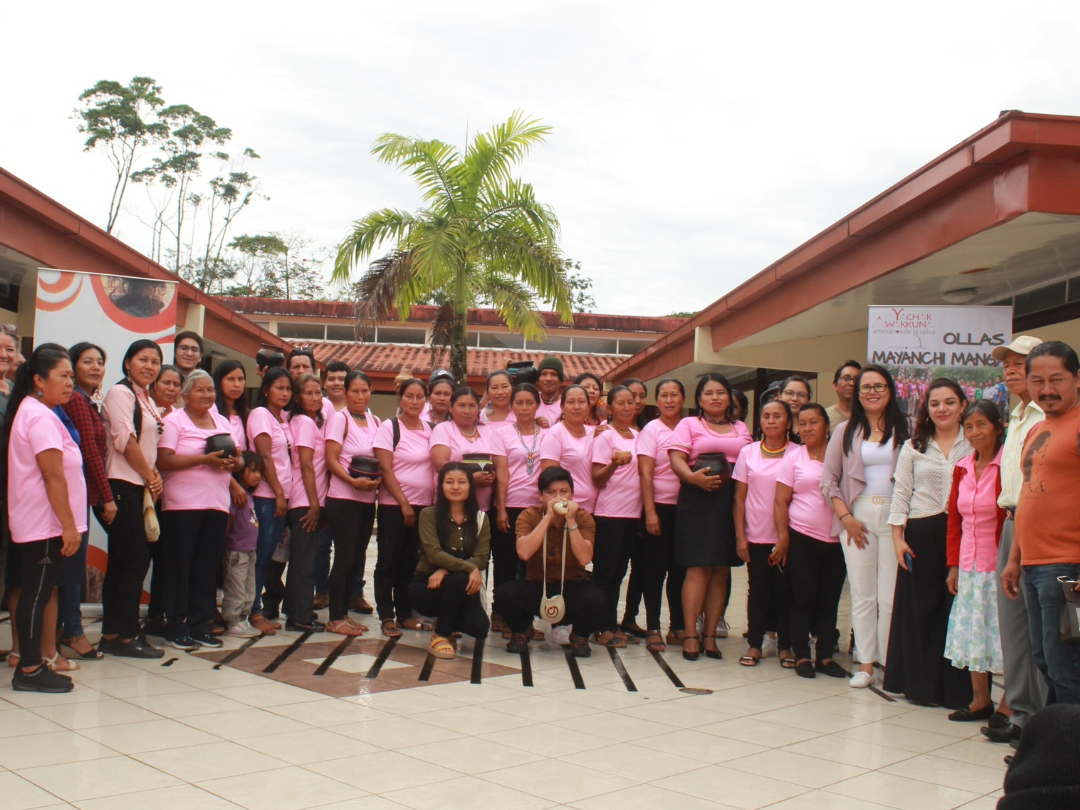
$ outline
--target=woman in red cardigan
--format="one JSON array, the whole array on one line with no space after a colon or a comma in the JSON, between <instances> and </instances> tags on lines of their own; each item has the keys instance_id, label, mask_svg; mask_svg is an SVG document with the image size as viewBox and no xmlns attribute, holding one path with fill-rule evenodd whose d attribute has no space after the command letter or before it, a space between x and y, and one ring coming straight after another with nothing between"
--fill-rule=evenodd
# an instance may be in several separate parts
<instances>
[{"instance_id":1,"label":"woman in red cardigan","mask_svg":"<svg viewBox=\"0 0 1080 810\"><path fill-rule=\"evenodd\" d=\"M1003 671L1003 664L997 615L997 585L996 568L997 546L1006 512L996 504L1001 490L1000 475L1001 449L1005 428L996 406L990 400L978 400L967 409L962 420L965 437L975 452L955 465L949 508L947 559L949 567L947 586L955 596L950 616L945 653L956 668L967 668L971 675L974 695L971 705L949 714L950 721L990 720L995 711L990 696L990 673ZM1008 709L1003 706L1000 713L1006 722Z\"/></svg>"}]
</instances>

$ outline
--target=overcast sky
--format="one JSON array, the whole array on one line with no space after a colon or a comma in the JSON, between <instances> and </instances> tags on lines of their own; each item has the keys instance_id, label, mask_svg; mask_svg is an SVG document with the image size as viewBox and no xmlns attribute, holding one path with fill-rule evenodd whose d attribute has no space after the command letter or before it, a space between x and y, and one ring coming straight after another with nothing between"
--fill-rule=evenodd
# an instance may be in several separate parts
<instances>
[{"instance_id":1,"label":"overcast sky","mask_svg":"<svg viewBox=\"0 0 1080 810\"><path fill-rule=\"evenodd\" d=\"M187 103L234 130L233 147L252 146L263 158L253 166L271 200L245 211L232 232L302 231L325 246L337 244L353 219L382 206L416 209L420 200L409 178L375 162L368 152L377 135L389 131L464 144L466 133L489 128L519 108L553 126L549 141L518 169L561 219L563 249L592 278L599 312L658 315L700 309L909 173L990 122L1004 109L1080 115L1080 51L1075 3L956 3L714 3L562 2L240 3L194 1L180 6L150 2L127 9L81 6L70 16L53 4L10 3L2 10L5 123L0 129L0 165L93 222L104 225L111 189L110 168L103 155L85 154L71 114L80 92L99 80L151 76L163 86L166 103ZM139 249L148 249L148 231L130 214L121 221L117 235ZM129 196L132 212L146 197L138 187Z\"/></svg>"}]
</instances>

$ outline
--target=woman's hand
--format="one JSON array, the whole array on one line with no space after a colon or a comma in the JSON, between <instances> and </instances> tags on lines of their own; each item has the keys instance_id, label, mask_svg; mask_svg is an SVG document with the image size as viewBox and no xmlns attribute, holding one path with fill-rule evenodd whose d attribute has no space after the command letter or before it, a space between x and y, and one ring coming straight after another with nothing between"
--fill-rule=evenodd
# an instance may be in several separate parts
<instances>
[{"instance_id":1,"label":"woman's hand","mask_svg":"<svg viewBox=\"0 0 1080 810\"><path fill-rule=\"evenodd\" d=\"M661 536L661 525L657 513L655 512L650 513L646 512L646 532L655 536Z\"/></svg>"},{"instance_id":2,"label":"woman's hand","mask_svg":"<svg viewBox=\"0 0 1080 810\"><path fill-rule=\"evenodd\" d=\"M115 501L108 501L103 504L102 509L102 520L107 524L111 524L115 518L118 510Z\"/></svg>"},{"instance_id":3,"label":"woman's hand","mask_svg":"<svg viewBox=\"0 0 1080 810\"><path fill-rule=\"evenodd\" d=\"M234 457L224 458L224 450L220 450L209 454L204 455L202 463L207 466L216 470L231 471L234 465Z\"/></svg>"},{"instance_id":4,"label":"woman's hand","mask_svg":"<svg viewBox=\"0 0 1080 810\"><path fill-rule=\"evenodd\" d=\"M769 560L770 565L774 565L783 567L787 565L787 561L789 545L789 539L778 539L770 555Z\"/></svg>"},{"instance_id":5,"label":"woman's hand","mask_svg":"<svg viewBox=\"0 0 1080 810\"><path fill-rule=\"evenodd\" d=\"M314 533L318 528L320 513L320 508L316 503L309 506L307 513L301 519L301 525L304 530L310 533Z\"/></svg>"},{"instance_id":6,"label":"woman's hand","mask_svg":"<svg viewBox=\"0 0 1080 810\"><path fill-rule=\"evenodd\" d=\"M905 558L905 554L909 554L914 561L916 556L904 539L898 539L894 536L894 546L899 566L904 570L910 572L907 566Z\"/></svg>"},{"instance_id":7,"label":"woman's hand","mask_svg":"<svg viewBox=\"0 0 1080 810\"><path fill-rule=\"evenodd\" d=\"M500 506L497 511L496 525L499 530L503 532L509 532L509 525L508 514L505 508Z\"/></svg>"},{"instance_id":8,"label":"woman's hand","mask_svg":"<svg viewBox=\"0 0 1080 810\"><path fill-rule=\"evenodd\" d=\"M417 515L410 505L404 505L401 507L404 525L411 527L416 525Z\"/></svg>"},{"instance_id":9,"label":"woman's hand","mask_svg":"<svg viewBox=\"0 0 1080 810\"><path fill-rule=\"evenodd\" d=\"M466 589L466 594L470 596L479 592L483 585L483 578L478 568L474 568L470 573Z\"/></svg>"},{"instance_id":10,"label":"woman's hand","mask_svg":"<svg viewBox=\"0 0 1080 810\"><path fill-rule=\"evenodd\" d=\"M745 563L749 563L750 560L749 545L748 541L744 540L737 540L736 547L738 557Z\"/></svg>"},{"instance_id":11,"label":"woman's hand","mask_svg":"<svg viewBox=\"0 0 1080 810\"><path fill-rule=\"evenodd\" d=\"M844 528L848 535L848 545L854 542L857 548L861 550L867 547L869 543L866 536L867 530L865 525L849 514L841 520Z\"/></svg>"},{"instance_id":12,"label":"woman's hand","mask_svg":"<svg viewBox=\"0 0 1080 810\"><path fill-rule=\"evenodd\" d=\"M481 471L473 473L472 479L474 484L479 488L484 488L491 487L495 482L495 476L493 472Z\"/></svg>"},{"instance_id":13,"label":"woman's hand","mask_svg":"<svg viewBox=\"0 0 1080 810\"><path fill-rule=\"evenodd\" d=\"M64 529L61 536L62 542L62 547L61 551L62 555L68 557L72 556L79 550L81 543L81 534L76 528Z\"/></svg>"},{"instance_id":14,"label":"woman's hand","mask_svg":"<svg viewBox=\"0 0 1080 810\"><path fill-rule=\"evenodd\" d=\"M535 420L536 424L540 426L542 429L546 429L550 428L549 420L545 417L536 417Z\"/></svg>"},{"instance_id":15,"label":"woman's hand","mask_svg":"<svg viewBox=\"0 0 1080 810\"><path fill-rule=\"evenodd\" d=\"M230 481L230 490L232 501L238 508L244 508L248 502L248 492L234 479Z\"/></svg>"},{"instance_id":16,"label":"woman's hand","mask_svg":"<svg viewBox=\"0 0 1080 810\"><path fill-rule=\"evenodd\" d=\"M150 490L152 497L156 500L160 497L163 491L163 482L160 473L155 469L151 471L151 476L146 479L146 485Z\"/></svg>"},{"instance_id":17,"label":"woman's hand","mask_svg":"<svg viewBox=\"0 0 1080 810\"><path fill-rule=\"evenodd\" d=\"M369 492L377 490L381 482L381 478L356 477L358 478L352 478L352 485L354 489L363 492Z\"/></svg>"},{"instance_id":18,"label":"woman's hand","mask_svg":"<svg viewBox=\"0 0 1080 810\"><path fill-rule=\"evenodd\" d=\"M719 490L722 484L722 476L718 475L710 475L707 469L703 469L692 472L689 482L708 492L714 492Z\"/></svg>"},{"instance_id":19,"label":"woman's hand","mask_svg":"<svg viewBox=\"0 0 1080 810\"><path fill-rule=\"evenodd\" d=\"M950 566L946 581L946 585L949 591L953 596L957 595L958 575L958 566Z\"/></svg>"},{"instance_id":20,"label":"woman's hand","mask_svg":"<svg viewBox=\"0 0 1080 810\"><path fill-rule=\"evenodd\" d=\"M287 500L284 492L275 493L275 508L274 517L284 517L287 513Z\"/></svg>"},{"instance_id":21,"label":"woman's hand","mask_svg":"<svg viewBox=\"0 0 1080 810\"><path fill-rule=\"evenodd\" d=\"M447 574L446 569L440 569L436 569L429 577L427 588L430 589L439 589Z\"/></svg>"}]
</instances>

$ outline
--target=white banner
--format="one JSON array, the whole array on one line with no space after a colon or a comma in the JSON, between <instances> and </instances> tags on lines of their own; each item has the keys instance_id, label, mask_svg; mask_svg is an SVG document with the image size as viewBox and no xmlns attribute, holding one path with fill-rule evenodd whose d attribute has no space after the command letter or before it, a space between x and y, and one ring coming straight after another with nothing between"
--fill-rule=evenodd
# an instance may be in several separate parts
<instances>
[{"instance_id":1,"label":"white banner","mask_svg":"<svg viewBox=\"0 0 1080 810\"><path fill-rule=\"evenodd\" d=\"M982 398L993 400L1003 411L1007 410L1009 395L1002 378L1000 365L991 355L992 350L1011 341L1012 307L955 306L870 306L869 313L867 357L869 362L887 367L896 379L898 396L910 416L914 416L919 403L934 378L947 377L958 381L970 401Z\"/></svg>"},{"instance_id":2,"label":"white banner","mask_svg":"<svg viewBox=\"0 0 1080 810\"><path fill-rule=\"evenodd\" d=\"M52 342L69 348L80 341L88 341L101 347L106 352L106 374L103 386L106 390L122 377L122 357L131 343L139 339L150 339L162 346L166 363L172 361L172 353L167 347L172 345L177 319L177 286L175 282L39 268L38 276L34 335L35 345ZM100 602L100 588L107 562L105 534L96 520L91 516L88 562L88 589L85 602Z\"/></svg>"}]
</instances>

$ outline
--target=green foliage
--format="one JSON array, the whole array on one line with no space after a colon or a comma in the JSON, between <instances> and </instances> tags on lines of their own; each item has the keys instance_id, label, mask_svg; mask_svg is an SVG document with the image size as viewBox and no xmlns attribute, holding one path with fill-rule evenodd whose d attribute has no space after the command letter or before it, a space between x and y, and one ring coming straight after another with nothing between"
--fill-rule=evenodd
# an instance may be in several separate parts
<instances>
[{"instance_id":1,"label":"green foliage","mask_svg":"<svg viewBox=\"0 0 1080 810\"><path fill-rule=\"evenodd\" d=\"M312 300L325 297L325 284L319 267L327 257L312 249L310 240L299 234L270 233L263 235L242 235L231 241L227 247L236 252L239 272L233 276L234 285L220 288L223 295L254 296L271 298Z\"/></svg>"},{"instance_id":2,"label":"green foliage","mask_svg":"<svg viewBox=\"0 0 1080 810\"><path fill-rule=\"evenodd\" d=\"M596 302L591 292L593 284L591 279L581 274L581 263L566 259L564 263L564 270L571 293L571 305L574 312L586 313L594 311L596 307Z\"/></svg>"},{"instance_id":3,"label":"green foliage","mask_svg":"<svg viewBox=\"0 0 1080 810\"><path fill-rule=\"evenodd\" d=\"M428 301L444 301L434 331L433 350L450 343L452 374L461 382L466 376L467 309L486 299L494 304L510 328L538 341L544 336L543 322L537 311L539 301L548 301L567 324L572 322L571 290L557 241L559 222L551 208L536 201L532 185L512 177L512 169L551 132L549 127L515 112L507 121L475 137L463 155L453 145L388 133L378 138L371 152L381 161L410 173L420 190L424 207L415 212L387 209L376 210L359 219L339 246L332 280L342 285L350 283L357 267L387 243L393 248L370 264L355 286L358 321L369 323L395 314L404 321L413 305Z\"/></svg>"},{"instance_id":4,"label":"green foliage","mask_svg":"<svg viewBox=\"0 0 1080 810\"><path fill-rule=\"evenodd\" d=\"M698 311L678 311L667 314L665 317L680 318L691 318L698 314Z\"/></svg>"}]
</instances>

